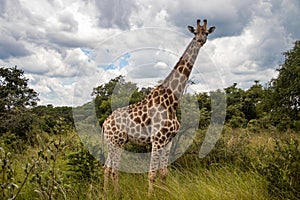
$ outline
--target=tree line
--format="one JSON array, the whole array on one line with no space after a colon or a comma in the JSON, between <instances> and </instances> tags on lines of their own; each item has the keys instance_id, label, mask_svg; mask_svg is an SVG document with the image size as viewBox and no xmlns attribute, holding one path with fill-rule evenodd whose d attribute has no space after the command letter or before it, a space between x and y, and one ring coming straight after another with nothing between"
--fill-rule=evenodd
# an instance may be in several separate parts
<instances>
[{"instance_id":1,"label":"tree line","mask_svg":"<svg viewBox=\"0 0 300 200\"><path fill-rule=\"evenodd\" d=\"M231 86L224 88L227 102L225 124L233 128L249 128L254 130L265 129L271 127L275 127L282 131L289 129L300 131L300 41L296 41L292 49L284 53L285 59L284 63L277 69L278 73L278 77L271 79L264 87L257 79L249 89L239 88L237 83L233 83ZM1 67L0 70L0 134L2 135L9 132L21 137L25 138L36 129L51 133L55 133L55 127L63 121L67 127L74 127L74 125L71 107L55 107L51 105L37 105L39 100L38 93L28 86L28 79L25 78L24 71L15 67L9 68ZM107 83L94 88L92 94L96 108L96 114L101 125L105 119L116 107L134 103L140 100L150 93L152 88L138 88L135 83L125 81L124 77L118 76ZM199 129L205 128L209 125L211 113L211 96L221 90L208 92L200 92L192 95L196 98L199 106L200 116ZM118 98L111 94L116 92L117 87Z\"/></svg>"},{"instance_id":2,"label":"tree line","mask_svg":"<svg viewBox=\"0 0 300 200\"><path fill-rule=\"evenodd\" d=\"M226 97L226 113L225 124L233 128L249 128L255 130L268 128L272 126L278 128L281 132L290 129L300 131L300 65L300 41L296 41L293 49L284 53L285 59L284 63L277 69L278 73L278 77L270 80L264 87L259 80L255 80L252 86L248 89L239 88L236 82L224 89ZM106 84L94 88L92 95L95 97L96 112L101 125L105 119L112 111L112 102L121 107L129 103L133 103L137 102L146 96L151 90L151 88L143 88L139 89L135 83L130 82L126 82L122 76L118 76L110 81ZM199 128L206 128L209 124L212 110L211 99L212 95L222 91L203 92L193 94L198 102L200 113L200 119ZM113 93L118 93L119 99L114 98ZM128 93L132 95L128 101Z\"/></svg>"}]
</instances>

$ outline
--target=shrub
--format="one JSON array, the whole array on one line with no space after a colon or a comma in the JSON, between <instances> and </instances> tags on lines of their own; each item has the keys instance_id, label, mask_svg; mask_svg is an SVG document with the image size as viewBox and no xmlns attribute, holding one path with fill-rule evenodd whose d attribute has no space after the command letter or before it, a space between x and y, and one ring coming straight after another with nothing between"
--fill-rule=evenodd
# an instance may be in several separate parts
<instances>
[{"instance_id":1,"label":"shrub","mask_svg":"<svg viewBox=\"0 0 300 200\"><path fill-rule=\"evenodd\" d=\"M96 180L94 179L100 178L97 173L104 171L101 169L100 162L96 160L94 156L90 154L90 152L84 147L82 143L78 145L78 150L67 155L68 163L67 161L68 169L68 177L72 179L74 183L75 182L81 183L83 181L82 180L90 182L92 180Z\"/></svg>"},{"instance_id":2,"label":"shrub","mask_svg":"<svg viewBox=\"0 0 300 200\"><path fill-rule=\"evenodd\" d=\"M269 183L268 188L269 192L274 196L281 198L296 199L300 199L300 151L299 140L292 138L288 139L275 139L275 145L273 150L260 149L259 156L262 159L256 164L258 164L257 168L260 173L265 176Z\"/></svg>"}]
</instances>

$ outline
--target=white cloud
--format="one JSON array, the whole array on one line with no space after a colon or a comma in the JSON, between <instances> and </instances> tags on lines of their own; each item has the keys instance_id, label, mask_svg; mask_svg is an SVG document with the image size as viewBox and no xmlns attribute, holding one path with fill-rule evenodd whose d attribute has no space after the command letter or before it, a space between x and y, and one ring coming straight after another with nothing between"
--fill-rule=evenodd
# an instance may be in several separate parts
<instances>
[{"instance_id":1,"label":"white cloud","mask_svg":"<svg viewBox=\"0 0 300 200\"><path fill-rule=\"evenodd\" d=\"M281 53L291 48L294 41L299 38L300 24L298 17L300 10L299 0L270 1L250 0L242 1L234 0L224 1L216 0L201 2L194 0L177 1L157 0L96 1L92 0L78 1L68 0L64 1L56 0L50 1L0 0L0 62L1 66L11 67L17 65L25 70L25 74L30 78L31 87L40 93L41 104L53 103L55 105L71 105L73 95L75 104L81 104L89 99L92 88L120 74L126 75L127 79L138 82L143 87L152 86L159 80L163 79L172 69L192 37L184 28L188 25L194 25L197 18L208 19L209 26L217 26L214 34L210 35L206 45L201 50L194 70L190 77L199 83L193 87L199 91L221 87L224 80L224 87L236 82L242 87L246 88L253 84L254 79L265 83L275 75L275 69L283 60ZM113 62L117 69L104 71L104 66ZM120 60L127 52L131 57L124 64ZM121 62L122 66L118 67Z\"/></svg>"}]
</instances>

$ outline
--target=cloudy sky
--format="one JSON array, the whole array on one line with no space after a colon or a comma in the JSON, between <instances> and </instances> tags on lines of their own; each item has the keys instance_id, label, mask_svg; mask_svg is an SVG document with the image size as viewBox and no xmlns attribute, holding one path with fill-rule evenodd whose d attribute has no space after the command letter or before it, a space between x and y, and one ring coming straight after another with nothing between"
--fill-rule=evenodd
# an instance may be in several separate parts
<instances>
[{"instance_id":1,"label":"cloudy sky","mask_svg":"<svg viewBox=\"0 0 300 200\"><path fill-rule=\"evenodd\" d=\"M16 65L25 71L26 76L29 80L30 87L39 93L40 104L67 105L78 105L88 101L93 87L103 83L121 74L128 80L135 82L140 86L153 86L168 74L185 49L192 37L185 27L189 25L195 25L196 19L202 19L207 18L209 26L216 26L216 32L210 35L206 44L201 50L190 78L196 83L188 89L198 92L227 87L236 82L238 86L247 89L258 79L263 85L276 75L275 69L283 62L282 53L292 48L295 41L299 40L300 32L300 0L230 0L226 1L216 0L205 1L195 0L98 0L29 0L0 0L0 65L6 67L12 67Z\"/></svg>"}]
</instances>

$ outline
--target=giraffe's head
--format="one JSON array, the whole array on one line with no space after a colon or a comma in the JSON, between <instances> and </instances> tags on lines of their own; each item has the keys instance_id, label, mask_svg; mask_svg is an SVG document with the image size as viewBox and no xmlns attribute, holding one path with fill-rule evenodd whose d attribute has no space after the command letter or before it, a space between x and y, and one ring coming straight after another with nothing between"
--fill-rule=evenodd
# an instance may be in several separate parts
<instances>
[{"instance_id":1,"label":"giraffe's head","mask_svg":"<svg viewBox=\"0 0 300 200\"><path fill-rule=\"evenodd\" d=\"M197 27L195 28L192 26L188 26L189 31L195 35L195 36L194 40L195 38L202 46L205 43L208 35L214 32L215 28L214 26L209 28L208 30L207 27L207 21L205 18L204 21L203 26L200 25L200 19L198 19L197 22Z\"/></svg>"}]
</instances>

